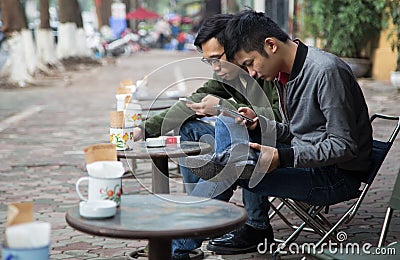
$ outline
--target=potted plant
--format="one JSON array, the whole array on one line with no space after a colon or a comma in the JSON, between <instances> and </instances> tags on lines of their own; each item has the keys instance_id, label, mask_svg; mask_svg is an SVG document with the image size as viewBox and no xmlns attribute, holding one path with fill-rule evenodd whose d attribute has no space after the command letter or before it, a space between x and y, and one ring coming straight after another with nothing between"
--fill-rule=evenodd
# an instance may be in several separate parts
<instances>
[{"instance_id":1,"label":"potted plant","mask_svg":"<svg viewBox=\"0 0 400 260\"><path fill-rule=\"evenodd\" d=\"M392 50L397 49L397 53L396 66L395 71L392 71L391 74L390 78L392 85L400 89L400 4L398 0L388 0L387 4L388 8L389 9L387 9L394 25L394 29L393 29L392 33L389 34L389 36L392 40L392 45L391 43Z\"/></svg>"},{"instance_id":2,"label":"potted plant","mask_svg":"<svg viewBox=\"0 0 400 260\"><path fill-rule=\"evenodd\" d=\"M376 39L382 27L382 16L387 0L314 0L308 2L309 8L306 8L307 11L306 26L316 38L321 39L322 48L343 58L350 66L357 77L363 76L370 69L369 48L372 40Z\"/></svg>"}]
</instances>

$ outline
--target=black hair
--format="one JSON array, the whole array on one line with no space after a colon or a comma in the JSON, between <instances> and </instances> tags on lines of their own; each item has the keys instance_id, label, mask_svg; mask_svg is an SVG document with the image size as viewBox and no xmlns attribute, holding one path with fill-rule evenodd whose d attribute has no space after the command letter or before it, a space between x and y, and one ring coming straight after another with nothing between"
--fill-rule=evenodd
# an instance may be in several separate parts
<instances>
[{"instance_id":1,"label":"black hair","mask_svg":"<svg viewBox=\"0 0 400 260\"><path fill-rule=\"evenodd\" d=\"M228 60L233 60L234 56L238 51L243 50L247 52L253 51L257 51L265 56L266 54L264 47L264 40L268 37L274 37L283 42L286 42L289 38L288 34L281 29L273 20L264 13L251 10L245 10L233 16L228 23L225 30L225 37L224 47L226 56Z\"/></svg>"},{"instance_id":2,"label":"black hair","mask_svg":"<svg viewBox=\"0 0 400 260\"><path fill-rule=\"evenodd\" d=\"M216 14L206 19L202 25L195 39L194 44L201 53L202 50L201 45L211 39L215 37L222 46L224 46L225 39L224 38L224 31L228 22L229 21L233 18L233 14Z\"/></svg>"}]
</instances>

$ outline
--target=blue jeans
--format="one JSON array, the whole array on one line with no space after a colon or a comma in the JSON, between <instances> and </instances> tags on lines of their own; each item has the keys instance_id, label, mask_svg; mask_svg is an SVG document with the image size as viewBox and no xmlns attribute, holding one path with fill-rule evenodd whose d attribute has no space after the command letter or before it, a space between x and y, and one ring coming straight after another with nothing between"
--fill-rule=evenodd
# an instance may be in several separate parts
<instances>
[{"instance_id":1,"label":"blue jeans","mask_svg":"<svg viewBox=\"0 0 400 260\"><path fill-rule=\"evenodd\" d=\"M211 125L200 120L190 120L185 122L180 129L181 141L201 141L206 142L214 146L216 152L222 152L232 144L230 143L246 142L246 135L248 139L247 129L239 129L240 135L236 134L231 136L229 130L235 124L232 118L221 116L217 119L215 128ZM185 184L186 192L191 195L213 198L225 201L229 201L233 194L233 192L236 188L236 184L215 182L206 182L191 172L188 168L181 166L180 168ZM261 196L249 190L243 189L242 193L243 203L248 215L247 224L257 229L265 229L269 226L268 213L268 202L266 196ZM181 239L172 241L172 253L177 254L193 250L201 246L203 239Z\"/></svg>"}]
</instances>

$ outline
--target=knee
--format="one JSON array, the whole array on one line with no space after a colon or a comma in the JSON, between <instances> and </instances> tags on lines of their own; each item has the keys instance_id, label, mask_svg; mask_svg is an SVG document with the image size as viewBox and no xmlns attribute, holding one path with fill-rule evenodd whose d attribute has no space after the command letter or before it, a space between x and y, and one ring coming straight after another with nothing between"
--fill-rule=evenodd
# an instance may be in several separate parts
<instances>
[{"instance_id":1,"label":"knee","mask_svg":"<svg viewBox=\"0 0 400 260\"><path fill-rule=\"evenodd\" d=\"M193 120L189 120L189 121L184 122L181 126L179 130L179 134L181 137L181 141L194 141L193 138L193 133L192 135L193 129L193 124L194 124Z\"/></svg>"},{"instance_id":2,"label":"knee","mask_svg":"<svg viewBox=\"0 0 400 260\"><path fill-rule=\"evenodd\" d=\"M180 128L181 141L198 141L205 136L214 136L214 127L206 123L199 120L189 120L185 122L184 122Z\"/></svg>"}]
</instances>

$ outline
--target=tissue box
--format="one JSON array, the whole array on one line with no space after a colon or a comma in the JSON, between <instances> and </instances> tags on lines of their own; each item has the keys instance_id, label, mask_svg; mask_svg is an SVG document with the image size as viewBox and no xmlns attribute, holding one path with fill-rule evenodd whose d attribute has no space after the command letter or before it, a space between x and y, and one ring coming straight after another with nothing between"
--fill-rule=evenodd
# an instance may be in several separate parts
<instances>
[{"instance_id":1,"label":"tissue box","mask_svg":"<svg viewBox=\"0 0 400 260\"><path fill-rule=\"evenodd\" d=\"M165 140L165 144L176 144L180 143L180 136L163 136L164 140Z\"/></svg>"}]
</instances>

